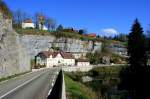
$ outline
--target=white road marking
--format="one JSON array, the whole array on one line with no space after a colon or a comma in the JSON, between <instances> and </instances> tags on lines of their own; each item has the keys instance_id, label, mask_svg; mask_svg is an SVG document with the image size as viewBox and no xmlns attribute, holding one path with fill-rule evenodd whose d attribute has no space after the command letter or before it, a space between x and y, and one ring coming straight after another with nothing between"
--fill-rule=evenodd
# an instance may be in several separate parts
<instances>
[{"instance_id":1,"label":"white road marking","mask_svg":"<svg viewBox=\"0 0 150 99\"><path fill-rule=\"evenodd\" d=\"M49 96L52 90L51 88L48 93L48 97Z\"/></svg>"},{"instance_id":2,"label":"white road marking","mask_svg":"<svg viewBox=\"0 0 150 99\"><path fill-rule=\"evenodd\" d=\"M53 81L51 85L53 86L54 85Z\"/></svg>"},{"instance_id":3,"label":"white road marking","mask_svg":"<svg viewBox=\"0 0 150 99\"><path fill-rule=\"evenodd\" d=\"M42 73L41 73L37 76L36 76L33 78L27 81L13 89L4 94L5 95L0 96L0 99L4 98L5 97L13 92L26 85L40 76L46 72Z\"/></svg>"}]
</instances>

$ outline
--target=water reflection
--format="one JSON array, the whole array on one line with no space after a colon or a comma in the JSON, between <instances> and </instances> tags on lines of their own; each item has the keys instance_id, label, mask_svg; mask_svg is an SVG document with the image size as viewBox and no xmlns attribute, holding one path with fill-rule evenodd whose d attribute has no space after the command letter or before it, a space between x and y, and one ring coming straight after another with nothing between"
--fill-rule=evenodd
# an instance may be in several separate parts
<instances>
[{"instance_id":1,"label":"water reflection","mask_svg":"<svg viewBox=\"0 0 150 99\"><path fill-rule=\"evenodd\" d=\"M118 90L118 85L120 82L120 77L119 79L118 75L104 75L100 74L102 75L96 77L92 77L92 81L88 81L83 83L89 87L91 87L96 93L97 91L97 95L99 96L99 99L128 99L127 96L128 95L127 91L122 91ZM82 78L84 78L83 76Z\"/></svg>"}]
</instances>

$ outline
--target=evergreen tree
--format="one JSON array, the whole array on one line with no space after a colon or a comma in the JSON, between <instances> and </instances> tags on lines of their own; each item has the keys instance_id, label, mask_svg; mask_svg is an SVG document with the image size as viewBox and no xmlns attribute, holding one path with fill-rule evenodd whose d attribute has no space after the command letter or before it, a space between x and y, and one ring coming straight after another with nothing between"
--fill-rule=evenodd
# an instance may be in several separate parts
<instances>
[{"instance_id":1,"label":"evergreen tree","mask_svg":"<svg viewBox=\"0 0 150 99\"><path fill-rule=\"evenodd\" d=\"M79 32L79 34L82 34L80 35L84 34L84 30L82 29L80 29Z\"/></svg>"},{"instance_id":2,"label":"evergreen tree","mask_svg":"<svg viewBox=\"0 0 150 99\"><path fill-rule=\"evenodd\" d=\"M143 29L137 19L136 19L132 27L131 32L128 37L128 47L129 63L129 67L126 67L128 68L122 70L120 74L121 80L120 89L127 90L128 90L129 94L131 98L132 99L150 99L150 77L149 79L150 73L150 69L147 65L146 52L145 41L145 37L143 33Z\"/></svg>"},{"instance_id":3,"label":"evergreen tree","mask_svg":"<svg viewBox=\"0 0 150 99\"><path fill-rule=\"evenodd\" d=\"M57 28L58 33L59 32L64 30L62 29L64 29L62 25L59 25Z\"/></svg>"},{"instance_id":4,"label":"evergreen tree","mask_svg":"<svg viewBox=\"0 0 150 99\"><path fill-rule=\"evenodd\" d=\"M135 22L132 27L131 32L128 37L128 50L129 60L129 64L132 66L136 66L135 68L138 66L145 66L146 62L146 58L145 56L146 56L145 41L145 37L143 33L143 29L137 19L136 18Z\"/></svg>"},{"instance_id":5,"label":"evergreen tree","mask_svg":"<svg viewBox=\"0 0 150 99\"><path fill-rule=\"evenodd\" d=\"M149 28L147 32L146 39L146 44L147 52L149 52L150 54L150 26L149 24Z\"/></svg>"}]
</instances>

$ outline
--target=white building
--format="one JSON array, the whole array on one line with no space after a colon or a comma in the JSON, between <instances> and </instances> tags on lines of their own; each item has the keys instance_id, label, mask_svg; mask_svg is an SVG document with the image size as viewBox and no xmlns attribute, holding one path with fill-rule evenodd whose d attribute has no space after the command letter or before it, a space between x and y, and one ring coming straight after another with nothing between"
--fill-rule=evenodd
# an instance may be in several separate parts
<instances>
[{"instance_id":1,"label":"white building","mask_svg":"<svg viewBox=\"0 0 150 99\"><path fill-rule=\"evenodd\" d=\"M28 19L30 20L24 20L26 21L22 22L22 28L25 29L30 28L34 29L35 28L35 24L31 21L33 20Z\"/></svg>"},{"instance_id":2,"label":"white building","mask_svg":"<svg viewBox=\"0 0 150 99\"><path fill-rule=\"evenodd\" d=\"M90 64L90 62L86 59L78 59L77 61L76 59L76 65L78 66L82 66L80 67L85 66L89 66Z\"/></svg>"},{"instance_id":3,"label":"white building","mask_svg":"<svg viewBox=\"0 0 150 99\"><path fill-rule=\"evenodd\" d=\"M57 52L43 51L44 52L40 52L36 57L36 65L46 65L46 67L61 66L71 66L75 65L75 60L72 54L71 53L61 52Z\"/></svg>"},{"instance_id":4,"label":"white building","mask_svg":"<svg viewBox=\"0 0 150 99\"><path fill-rule=\"evenodd\" d=\"M42 30L43 30L47 31L48 29L44 24L42 28L41 24L39 24L39 29Z\"/></svg>"}]
</instances>

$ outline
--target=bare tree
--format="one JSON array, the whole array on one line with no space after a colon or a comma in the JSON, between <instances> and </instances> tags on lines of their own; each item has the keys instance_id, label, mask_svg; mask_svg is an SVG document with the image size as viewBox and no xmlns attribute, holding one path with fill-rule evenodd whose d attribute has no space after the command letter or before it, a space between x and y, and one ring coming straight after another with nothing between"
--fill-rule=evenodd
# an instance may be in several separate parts
<instances>
[{"instance_id":1,"label":"bare tree","mask_svg":"<svg viewBox=\"0 0 150 99\"><path fill-rule=\"evenodd\" d=\"M56 27L56 22L53 18L47 17L45 22L47 27L48 27L48 30L54 30Z\"/></svg>"},{"instance_id":2,"label":"bare tree","mask_svg":"<svg viewBox=\"0 0 150 99\"><path fill-rule=\"evenodd\" d=\"M21 28L21 25L23 21L30 18L30 17L27 13L20 10L16 10L18 11L14 11L13 14L13 26L16 28Z\"/></svg>"},{"instance_id":3,"label":"bare tree","mask_svg":"<svg viewBox=\"0 0 150 99\"><path fill-rule=\"evenodd\" d=\"M46 18L44 14L41 13L38 17L38 21L39 29L42 30L43 30L45 23Z\"/></svg>"},{"instance_id":4,"label":"bare tree","mask_svg":"<svg viewBox=\"0 0 150 99\"><path fill-rule=\"evenodd\" d=\"M35 24L35 28L38 29L39 29L39 19L40 13L38 12L36 13L35 14L33 18Z\"/></svg>"}]
</instances>

